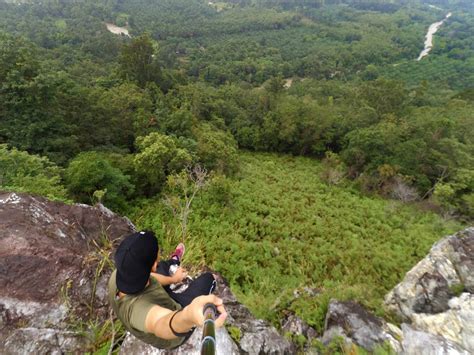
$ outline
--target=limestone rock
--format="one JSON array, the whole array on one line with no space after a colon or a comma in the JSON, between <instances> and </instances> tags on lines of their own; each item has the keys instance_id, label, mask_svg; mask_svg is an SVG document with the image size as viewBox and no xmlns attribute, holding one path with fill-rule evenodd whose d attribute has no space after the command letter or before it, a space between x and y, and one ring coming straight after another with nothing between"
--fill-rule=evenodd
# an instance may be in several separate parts
<instances>
[{"instance_id":1,"label":"limestone rock","mask_svg":"<svg viewBox=\"0 0 474 355\"><path fill-rule=\"evenodd\" d=\"M385 305L387 309L396 313L407 323L411 323L411 328L405 324L403 338L403 346L406 352L415 354L419 351L437 353L474 353L474 297L472 293L474 280L474 228L469 228L461 232L443 239L434 245L429 254L412 269L408 272L403 281L394 288L385 298ZM467 291L456 297L456 291Z\"/></svg>"},{"instance_id":2,"label":"limestone rock","mask_svg":"<svg viewBox=\"0 0 474 355\"><path fill-rule=\"evenodd\" d=\"M64 352L74 352L74 344L83 346L84 338L73 340L73 335L66 331L68 311L73 309L75 314L88 317L88 307L94 305L94 316L104 320L107 314L106 283L109 274L103 274L96 279L96 270L103 258L99 253L100 248L113 245L114 241L135 230L129 220L117 216L103 206L95 207L84 205L69 205L23 194L0 192L0 353L57 353L64 348Z\"/></svg>"},{"instance_id":3,"label":"limestone rock","mask_svg":"<svg viewBox=\"0 0 474 355\"><path fill-rule=\"evenodd\" d=\"M84 337L70 331L63 331L56 329L44 328L40 329L36 328L23 328L13 331L5 341L3 354L16 355L43 354L61 355L67 353L82 353L86 352L88 344L88 340Z\"/></svg>"},{"instance_id":4,"label":"limestone rock","mask_svg":"<svg viewBox=\"0 0 474 355\"><path fill-rule=\"evenodd\" d=\"M470 293L474 293L474 228L470 228L458 234L458 238L452 238L450 242L454 251L449 256L455 266L458 275L466 291Z\"/></svg>"},{"instance_id":5,"label":"limestone rock","mask_svg":"<svg viewBox=\"0 0 474 355\"><path fill-rule=\"evenodd\" d=\"M469 228L464 231L443 239L434 245L429 254L407 273L403 281L394 288L385 298L385 308L397 314L405 321L410 322L416 313L428 313L435 314L449 310L449 300L454 296L453 287L460 287L472 292L474 280L474 228Z\"/></svg>"},{"instance_id":6,"label":"limestone rock","mask_svg":"<svg viewBox=\"0 0 474 355\"><path fill-rule=\"evenodd\" d=\"M457 344L468 351L474 354L474 294L464 293L460 297L456 297L450 300L449 305L450 309L445 312L437 314L413 314L412 320L412 324L415 328L427 331L432 334L440 336L452 342Z\"/></svg>"},{"instance_id":7,"label":"limestone rock","mask_svg":"<svg viewBox=\"0 0 474 355\"><path fill-rule=\"evenodd\" d=\"M240 351L246 354L254 355L267 354L293 354L295 350L292 344L280 335L276 329L263 320L255 319L249 310L243 305L238 302L233 294L224 278L220 275L216 273L217 279L217 288L219 296L223 299L228 313L227 323L239 329L241 334L238 346Z\"/></svg>"},{"instance_id":8,"label":"limestone rock","mask_svg":"<svg viewBox=\"0 0 474 355\"><path fill-rule=\"evenodd\" d=\"M187 341L187 342L178 348L173 350L164 350L155 348L141 341L130 334L128 334L120 349L120 354L126 355L131 354L156 355L199 355L200 353L202 330L198 328ZM240 353L236 345L231 338L225 328L220 328L216 330L216 355L236 355Z\"/></svg>"},{"instance_id":9,"label":"limestone rock","mask_svg":"<svg viewBox=\"0 0 474 355\"><path fill-rule=\"evenodd\" d=\"M367 350L372 351L376 347L388 341L393 349L399 353L401 350L401 345L398 339L400 339L401 331L393 325L387 323L381 318L375 316L367 311L361 306L355 302L351 301L347 301L343 302L332 300L329 305L325 323L325 330L322 338L323 344L328 344L335 336L341 336L349 343L353 342Z\"/></svg>"},{"instance_id":10,"label":"limestone rock","mask_svg":"<svg viewBox=\"0 0 474 355\"><path fill-rule=\"evenodd\" d=\"M315 329L311 327L305 322L300 318L293 314L289 314L283 319L281 328L282 332L286 333L290 333L296 335L302 335L309 341L317 337L317 333Z\"/></svg>"},{"instance_id":11,"label":"limestone rock","mask_svg":"<svg viewBox=\"0 0 474 355\"><path fill-rule=\"evenodd\" d=\"M403 348L403 354L410 355L469 355L469 352L461 348L456 344L449 341L442 337L425 332L416 330L406 324L402 324L403 338L402 344Z\"/></svg>"},{"instance_id":12,"label":"limestone rock","mask_svg":"<svg viewBox=\"0 0 474 355\"><path fill-rule=\"evenodd\" d=\"M474 354L474 297L472 293L474 274L474 228L469 228L461 232L443 239L434 245L429 254L407 273L403 281L394 288L385 298L385 305L387 309L396 313L406 322L412 325L402 324L402 330L370 314L353 302L340 302L332 301L329 306L324 334L322 340L327 343L336 336L342 336L346 344L354 343L368 350L373 350L375 345L388 341L396 353L411 354ZM460 291L466 291L458 297L455 295Z\"/></svg>"}]
</instances>

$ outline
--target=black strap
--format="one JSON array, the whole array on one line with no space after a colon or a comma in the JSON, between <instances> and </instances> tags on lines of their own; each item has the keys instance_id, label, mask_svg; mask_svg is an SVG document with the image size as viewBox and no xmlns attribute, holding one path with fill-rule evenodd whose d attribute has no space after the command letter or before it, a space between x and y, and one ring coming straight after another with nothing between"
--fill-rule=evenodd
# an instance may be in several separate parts
<instances>
[{"instance_id":1,"label":"black strap","mask_svg":"<svg viewBox=\"0 0 474 355\"><path fill-rule=\"evenodd\" d=\"M177 311L172 315L172 316L169 321L169 325L170 329L175 336L178 337L184 337L188 336L192 334L194 330L194 327L190 330L188 332L180 333L175 331L172 326L172 321L173 319L176 315L178 313L183 310L181 309Z\"/></svg>"}]
</instances>

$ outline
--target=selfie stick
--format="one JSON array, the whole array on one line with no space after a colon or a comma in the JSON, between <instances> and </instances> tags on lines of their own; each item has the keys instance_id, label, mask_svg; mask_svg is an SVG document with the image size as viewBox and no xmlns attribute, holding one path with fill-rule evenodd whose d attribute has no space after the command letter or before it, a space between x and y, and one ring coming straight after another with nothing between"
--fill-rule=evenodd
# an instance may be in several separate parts
<instances>
[{"instance_id":1,"label":"selfie stick","mask_svg":"<svg viewBox=\"0 0 474 355\"><path fill-rule=\"evenodd\" d=\"M209 303L204 306L203 315L204 313L204 319L203 332L201 346L201 355L215 355L216 351L215 326L215 321L217 310L214 304Z\"/></svg>"}]
</instances>

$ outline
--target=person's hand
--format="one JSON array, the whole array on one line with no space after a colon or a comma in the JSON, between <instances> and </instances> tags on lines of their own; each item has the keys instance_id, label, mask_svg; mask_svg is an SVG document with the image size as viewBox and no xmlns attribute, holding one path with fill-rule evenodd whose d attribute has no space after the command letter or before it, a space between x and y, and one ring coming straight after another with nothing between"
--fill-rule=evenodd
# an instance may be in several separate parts
<instances>
[{"instance_id":1,"label":"person's hand","mask_svg":"<svg viewBox=\"0 0 474 355\"><path fill-rule=\"evenodd\" d=\"M184 268L180 267L178 267L172 277L173 279L173 283L179 283L183 281L187 276L187 273Z\"/></svg>"},{"instance_id":2,"label":"person's hand","mask_svg":"<svg viewBox=\"0 0 474 355\"><path fill-rule=\"evenodd\" d=\"M222 299L214 295L209 295L205 296L200 296L194 299L191 304L186 307L183 311L187 313L186 316L196 325L201 327L204 323L204 316L203 312L205 304L211 303L215 305L219 314L218 318L215 320L215 324L216 328L223 326L224 323L227 316L227 313L224 307Z\"/></svg>"}]
</instances>

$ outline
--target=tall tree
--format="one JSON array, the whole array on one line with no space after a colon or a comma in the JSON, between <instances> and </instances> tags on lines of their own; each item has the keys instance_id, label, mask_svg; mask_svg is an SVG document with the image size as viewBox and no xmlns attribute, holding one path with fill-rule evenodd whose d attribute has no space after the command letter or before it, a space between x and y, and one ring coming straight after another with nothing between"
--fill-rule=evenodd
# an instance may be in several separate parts
<instances>
[{"instance_id":1,"label":"tall tree","mask_svg":"<svg viewBox=\"0 0 474 355\"><path fill-rule=\"evenodd\" d=\"M121 76L128 80L137 82L140 87L145 87L148 82L158 82L161 76L161 69L156 59L153 42L148 33L146 33L132 40L122 48L121 54L119 60Z\"/></svg>"}]
</instances>

